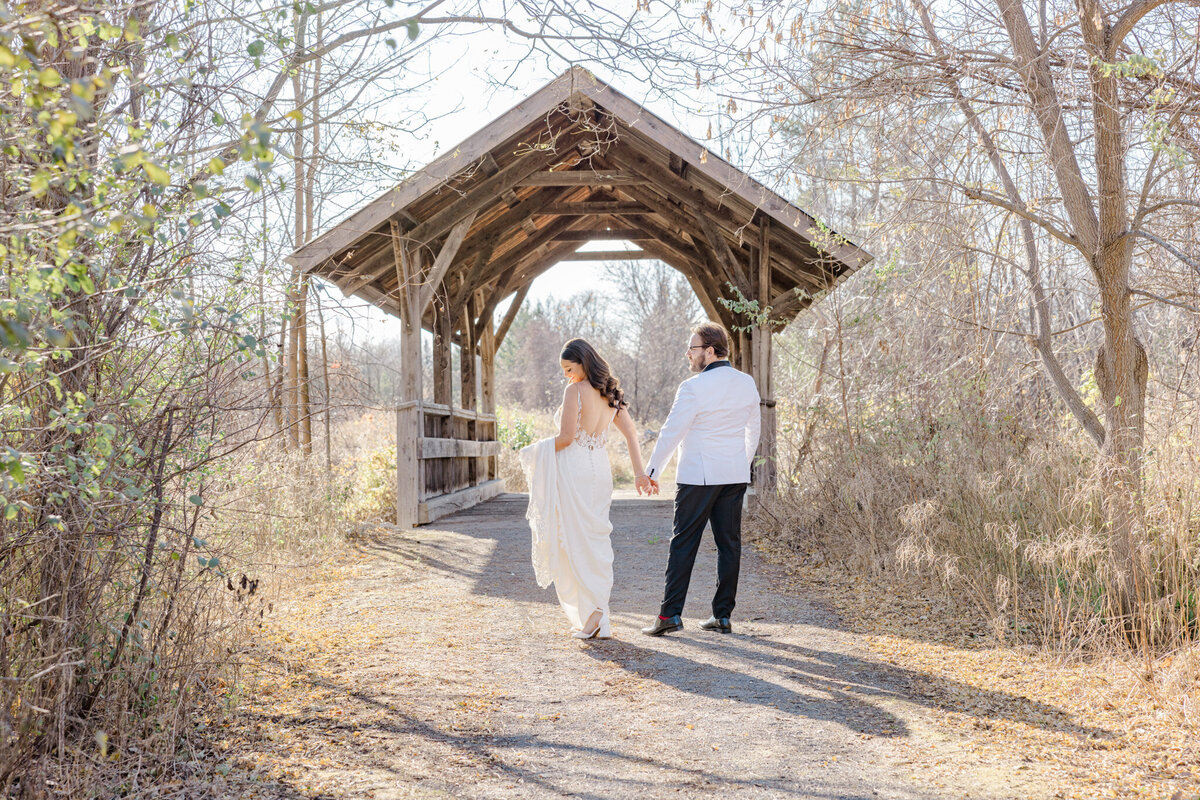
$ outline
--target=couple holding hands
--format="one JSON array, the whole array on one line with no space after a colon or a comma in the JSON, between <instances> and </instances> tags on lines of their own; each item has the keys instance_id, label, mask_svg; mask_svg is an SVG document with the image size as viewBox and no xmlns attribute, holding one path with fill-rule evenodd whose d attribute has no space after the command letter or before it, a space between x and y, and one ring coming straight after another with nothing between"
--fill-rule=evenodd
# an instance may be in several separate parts
<instances>
[{"instance_id":1,"label":"couple holding hands","mask_svg":"<svg viewBox=\"0 0 1200 800\"><path fill-rule=\"evenodd\" d=\"M731 367L729 335L722 325L709 321L694 327L685 349L689 368L695 375L681 383L647 465L643 466L636 429L618 381L603 358L582 338L568 341L559 358L568 385L558 414L559 434L525 447L519 455L529 483L528 519L532 530L532 558L537 583L544 588L552 583L576 638L610 638L609 601L613 580L610 510L614 486L606 445L608 429L615 426L627 443L639 494L658 494L660 473L679 448L673 523L662 604L657 618L641 632L654 637L683 628L681 616L693 567L705 526L710 522L718 552L717 581L710 618L701 628L730 633L740 567L742 506L760 433L760 395L752 377Z\"/></svg>"}]
</instances>

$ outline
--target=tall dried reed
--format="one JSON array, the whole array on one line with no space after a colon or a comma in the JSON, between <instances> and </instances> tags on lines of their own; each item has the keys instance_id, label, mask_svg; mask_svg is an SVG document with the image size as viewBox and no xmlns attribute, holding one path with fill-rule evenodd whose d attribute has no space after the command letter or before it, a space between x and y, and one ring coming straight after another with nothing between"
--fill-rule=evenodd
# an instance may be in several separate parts
<instances>
[{"instance_id":1,"label":"tall dried reed","mask_svg":"<svg viewBox=\"0 0 1200 800\"><path fill-rule=\"evenodd\" d=\"M1112 604L1112 556L1102 506L1102 490L1094 469L1095 451L1081 438L969 403L939 406L934 419L907 406L859 405L853 445L838 422L842 411L785 404L780 448L785 486L763 504L756 522L765 535L809 558L835 560L875 576L906 572L935 578L951 593L970 596L990 621L997 636L1069 649L1122 640L1130 622ZM1154 649L1173 649L1199 635L1197 587L1200 583L1200 464L1188 430L1151 424L1141 504L1145 520L1142 541L1151 570L1141 619L1134 621Z\"/></svg>"}]
</instances>

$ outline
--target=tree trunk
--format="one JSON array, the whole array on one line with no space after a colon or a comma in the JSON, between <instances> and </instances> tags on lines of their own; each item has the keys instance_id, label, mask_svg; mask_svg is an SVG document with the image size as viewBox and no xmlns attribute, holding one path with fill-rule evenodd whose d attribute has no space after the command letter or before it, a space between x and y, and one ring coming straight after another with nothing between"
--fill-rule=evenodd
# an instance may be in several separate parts
<instances>
[{"instance_id":1,"label":"tree trunk","mask_svg":"<svg viewBox=\"0 0 1200 800\"><path fill-rule=\"evenodd\" d=\"M307 275L298 274L297 279L294 333L295 411L295 431L293 440L306 456L311 453L311 412L307 341L307 316L306 309L308 286ZM305 167L304 119L302 115L295 123L293 142L294 191L293 195L294 231L293 240L294 248L298 248L309 240L311 233L311 199L307 190L309 182ZM295 105L298 110L304 111L308 99L304 67L295 70L291 79ZM294 27L297 54L303 52L306 47L308 12L297 15Z\"/></svg>"},{"instance_id":2,"label":"tree trunk","mask_svg":"<svg viewBox=\"0 0 1200 800\"><path fill-rule=\"evenodd\" d=\"M299 280L298 271L294 271L287 296L290 316L288 324L286 375L285 379L284 392L288 432L287 442L290 447L299 447L299 403L298 380L298 351L299 329L298 324L300 299L297 287Z\"/></svg>"},{"instance_id":3,"label":"tree trunk","mask_svg":"<svg viewBox=\"0 0 1200 800\"><path fill-rule=\"evenodd\" d=\"M1101 291L1101 313L1106 339L1096 357L1095 376L1105 407L1107 435L1102 449L1101 478L1109 524L1115 581L1114 610L1128 619L1130 633L1139 645L1146 646L1149 632L1143 612L1147 610L1143 601L1149 598L1148 567L1144 551L1144 530L1143 509L1140 500L1143 435L1144 431L1143 410L1148 371L1148 362L1144 346L1133 336L1128 284L1124 292L1109 285Z\"/></svg>"},{"instance_id":4,"label":"tree trunk","mask_svg":"<svg viewBox=\"0 0 1200 800\"><path fill-rule=\"evenodd\" d=\"M287 372L288 356L287 348L289 339L289 319L285 313L280 322L277 349L277 364L272 392L272 401L275 411L277 430L282 436L287 429L287 420L288 408L286 396L285 376ZM289 439L284 436L283 440L286 448ZM285 293L285 303L290 294Z\"/></svg>"},{"instance_id":5,"label":"tree trunk","mask_svg":"<svg viewBox=\"0 0 1200 800\"><path fill-rule=\"evenodd\" d=\"M321 363L322 379L324 390L324 436L325 465L327 477L331 474L331 385L328 364L326 331L320 294L316 293L314 297L318 318L321 353Z\"/></svg>"},{"instance_id":6,"label":"tree trunk","mask_svg":"<svg viewBox=\"0 0 1200 800\"><path fill-rule=\"evenodd\" d=\"M1090 57L1091 108L1094 130L1096 193L1094 199L1080 168L1048 63L1038 48L1021 0L996 0L1034 113L1041 129L1046 150L1071 224L1076 245L1091 267L1099 290L1104 343L1097 357L1096 375L1104 405L1106 434L1102 448L1101 473L1115 577L1113 608L1136 627L1144 645L1147 631L1141 624L1139 597L1147 578L1142 547L1142 522L1139 502L1146 366L1144 350L1135 338L1129 289L1132 247L1128 230L1126 154L1117 73L1105 66L1115 58L1112 31L1097 0L1078 0L1079 26Z\"/></svg>"},{"instance_id":7,"label":"tree trunk","mask_svg":"<svg viewBox=\"0 0 1200 800\"><path fill-rule=\"evenodd\" d=\"M276 378L271 367L271 358L267 350L268 335L267 320L266 288L269 256L267 242L266 204L263 203L263 227L264 249L257 290L257 296L259 311L259 327L258 332L259 346L262 350L264 391L269 413L274 417L276 433L283 430L282 413L276 388Z\"/></svg>"},{"instance_id":8,"label":"tree trunk","mask_svg":"<svg viewBox=\"0 0 1200 800\"><path fill-rule=\"evenodd\" d=\"M299 433L299 441L302 452L307 456L312 451L312 418L311 389L307 335L308 329L307 306L309 288L307 276L303 276L301 280L297 318L297 353Z\"/></svg>"},{"instance_id":9,"label":"tree trunk","mask_svg":"<svg viewBox=\"0 0 1200 800\"><path fill-rule=\"evenodd\" d=\"M1104 343L1097 357L1096 378L1104 401L1107 435L1103 449L1102 477L1107 503L1116 573L1119 611L1134 614L1131 620L1143 646L1148 632L1140 619L1148 589L1146 565L1142 551L1144 525L1140 501L1142 448L1144 431L1143 413L1148 366L1145 349L1135 337L1129 283L1132 258L1132 240L1128 233L1126 149L1116 72L1105 70L1105 62L1112 61L1115 55L1109 45L1110 30L1097 0L1079 0L1080 26L1092 60L1090 68L1098 198L1098 242L1092 264L1099 286Z\"/></svg>"}]
</instances>

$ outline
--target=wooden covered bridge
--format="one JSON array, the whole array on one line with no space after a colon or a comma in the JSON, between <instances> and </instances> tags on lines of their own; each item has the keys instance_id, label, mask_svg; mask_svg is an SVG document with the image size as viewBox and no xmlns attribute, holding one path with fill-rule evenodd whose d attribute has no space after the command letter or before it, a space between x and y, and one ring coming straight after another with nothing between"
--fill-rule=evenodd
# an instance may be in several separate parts
<instances>
[{"instance_id":1,"label":"wooden covered bridge","mask_svg":"<svg viewBox=\"0 0 1200 800\"><path fill-rule=\"evenodd\" d=\"M686 276L707 314L733 331L751 324L719 301L741 295L771 309L772 320L790 320L872 257L616 90L578 67L572 68L465 141L291 255L287 261L402 319L402 398L397 410L397 524L421 524L494 496L504 489L497 477L494 357L534 279L559 262L658 258ZM754 376L762 394L764 467L756 470L756 484L772 485L775 434L769 325L734 332L734 364ZM422 386L421 329L433 333L433 386ZM591 241L632 241L637 250L576 252ZM509 297L512 301L497 325L495 311ZM460 348L459 375L452 374L454 347ZM460 381L460 404L454 405L454 381Z\"/></svg>"}]
</instances>

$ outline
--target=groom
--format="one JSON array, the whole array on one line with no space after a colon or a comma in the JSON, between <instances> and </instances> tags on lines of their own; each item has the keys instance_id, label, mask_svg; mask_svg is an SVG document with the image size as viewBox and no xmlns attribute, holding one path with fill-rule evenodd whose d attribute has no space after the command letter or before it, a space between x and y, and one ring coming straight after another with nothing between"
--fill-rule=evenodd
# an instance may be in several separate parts
<instances>
[{"instance_id":1,"label":"groom","mask_svg":"<svg viewBox=\"0 0 1200 800\"><path fill-rule=\"evenodd\" d=\"M681 384L649 461L647 473L653 493L657 493L659 476L676 449L680 447L673 524L663 602L657 620L641 632L654 637L683 628L681 617L692 570L705 526L710 522L718 552L717 585L712 604L713 616L700 628L730 633L740 566L742 504L760 434L760 396L752 377L733 368L728 360L730 349L728 332L720 324L708 321L693 328L686 355L693 376Z\"/></svg>"}]
</instances>

